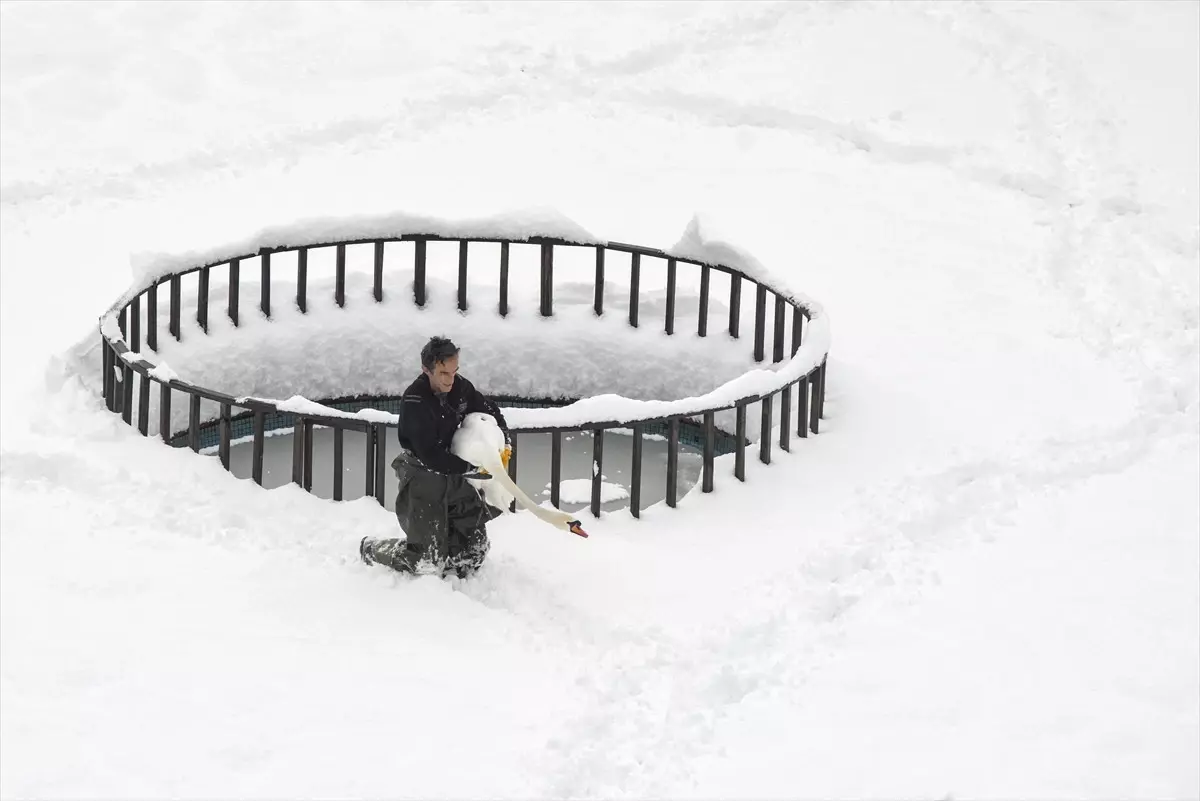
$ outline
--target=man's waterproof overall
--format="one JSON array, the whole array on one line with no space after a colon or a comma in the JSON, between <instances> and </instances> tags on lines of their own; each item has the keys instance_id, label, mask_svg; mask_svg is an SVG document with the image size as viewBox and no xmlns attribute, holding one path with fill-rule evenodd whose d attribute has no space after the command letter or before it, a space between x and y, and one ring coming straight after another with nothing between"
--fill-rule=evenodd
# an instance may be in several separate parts
<instances>
[{"instance_id":1,"label":"man's waterproof overall","mask_svg":"<svg viewBox=\"0 0 1200 801\"><path fill-rule=\"evenodd\" d=\"M467 576L481 566L489 550L486 523L500 513L485 503L476 489L462 476L430 471L413 456L403 453L391 462L399 481L395 507L399 523L408 539L367 540L364 554L373 561L403 572Z\"/></svg>"}]
</instances>

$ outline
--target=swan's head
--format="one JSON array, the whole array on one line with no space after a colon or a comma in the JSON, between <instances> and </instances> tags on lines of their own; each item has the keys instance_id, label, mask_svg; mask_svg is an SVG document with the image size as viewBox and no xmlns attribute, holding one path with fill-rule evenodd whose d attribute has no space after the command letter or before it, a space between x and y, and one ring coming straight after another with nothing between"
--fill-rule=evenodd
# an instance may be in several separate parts
<instances>
[{"instance_id":1,"label":"swan's head","mask_svg":"<svg viewBox=\"0 0 1200 801\"><path fill-rule=\"evenodd\" d=\"M581 523L574 515L561 511L552 507L548 508L542 506L535 514L543 520L560 529L585 538L590 535L582 528Z\"/></svg>"}]
</instances>

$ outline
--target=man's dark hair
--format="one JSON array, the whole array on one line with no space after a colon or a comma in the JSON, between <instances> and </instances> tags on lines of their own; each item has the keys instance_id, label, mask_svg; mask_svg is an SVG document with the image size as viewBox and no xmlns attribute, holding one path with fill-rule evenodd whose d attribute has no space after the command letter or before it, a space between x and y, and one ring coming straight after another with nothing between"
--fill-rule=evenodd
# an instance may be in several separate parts
<instances>
[{"instance_id":1,"label":"man's dark hair","mask_svg":"<svg viewBox=\"0 0 1200 801\"><path fill-rule=\"evenodd\" d=\"M448 338L435 336L428 341L421 351L421 364L426 369L432 371L435 365L459 353L459 348Z\"/></svg>"}]
</instances>

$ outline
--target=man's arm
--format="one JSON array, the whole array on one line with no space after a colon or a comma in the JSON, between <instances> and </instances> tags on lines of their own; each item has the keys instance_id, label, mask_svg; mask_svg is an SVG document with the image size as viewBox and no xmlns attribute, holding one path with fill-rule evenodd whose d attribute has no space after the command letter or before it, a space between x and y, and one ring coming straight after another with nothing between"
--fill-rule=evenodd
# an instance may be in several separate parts
<instances>
[{"instance_id":1,"label":"man's arm","mask_svg":"<svg viewBox=\"0 0 1200 801\"><path fill-rule=\"evenodd\" d=\"M435 424L429 411L421 398L406 396L402 398L402 412L400 416L400 428L418 459L432 470L444 473L459 474L472 470L474 466L442 447L436 437Z\"/></svg>"}]
</instances>

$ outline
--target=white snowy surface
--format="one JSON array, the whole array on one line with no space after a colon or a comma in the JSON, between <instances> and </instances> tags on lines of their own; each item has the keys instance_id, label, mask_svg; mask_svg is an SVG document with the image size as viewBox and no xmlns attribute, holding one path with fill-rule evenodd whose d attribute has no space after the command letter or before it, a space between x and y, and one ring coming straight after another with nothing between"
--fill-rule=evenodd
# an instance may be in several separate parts
<instances>
[{"instance_id":1,"label":"white snowy surface","mask_svg":"<svg viewBox=\"0 0 1200 801\"><path fill-rule=\"evenodd\" d=\"M1200 342L1200 8L1194 2L909 4L0 4L0 796L7 798L551 797L778 798L1195 798L1200 795ZM595 237L673 249L698 216L704 246L746 251L789 288L819 299L837 325L822 432L732 478L732 456L718 459L715 493L585 522L586 541L512 514L492 523L488 565L471 581L399 578L357 560L358 538L396 534L395 518L368 499L334 505L289 486L268 492L224 474L218 462L144 438L101 407L97 320L129 287L136 253L199 254L299 220L356 220L401 209L436 220L484 221L543 207ZM535 274L514 245L514 315L497 319L494 273L472 261L471 312L453 312L453 258L431 246L430 307L399 320L404 274L388 275L377 311L357 266L343 317L313 292L307 335L289 331L288 288L275 287L271 323L257 315L257 264L243 264L242 330L227 331L215 272L210 337L202 339L187 308L182 343L163 342L161 357L184 379L230 374L229 393L312 397L352 376L400 388L417 373L415 343L434 332L463 339L465 376L522 389L523 376L656 402L711 392L750 364L746 306L742 340L661 334L661 293L645 306L637 333L622 326L626 261L610 261L606 320L591 319L590 265L556 257L556 322L538 327ZM643 286L660 293L661 264L643 264ZM729 297L714 274L713 302Z\"/></svg>"}]
</instances>

